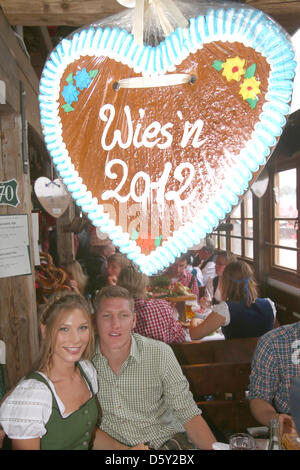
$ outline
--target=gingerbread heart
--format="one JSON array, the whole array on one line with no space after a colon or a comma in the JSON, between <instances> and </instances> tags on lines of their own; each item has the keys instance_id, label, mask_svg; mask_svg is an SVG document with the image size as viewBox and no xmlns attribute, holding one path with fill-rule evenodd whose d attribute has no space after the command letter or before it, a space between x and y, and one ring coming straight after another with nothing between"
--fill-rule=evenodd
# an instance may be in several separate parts
<instances>
[{"instance_id":1,"label":"gingerbread heart","mask_svg":"<svg viewBox=\"0 0 300 470\"><path fill-rule=\"evenodd\" d=\"M58 172L73 197L95 226L108 235L116 246L139 266L142 272L151 275L163 269L212 231L239 200L268 159L285 125L291 99L295 69L294 53L288 38L278 25L258 10L242 8L216 8L189 20L189 28L179 28L156 47L136 45L131 34L117 28L90 27L76 32L70 39L64 39L50 55L45 65L40 84L40 112L46 145Z\"/></svg>"},{"instance_id":2,"label":"gingerbread heart","mask_svg":"<svg viewBox=\"0 0 300 470\"><path fill-rule=\"evenodd\" d=\"M71 198L69 193L63 183L59 179L51 180L46 177L39 177L35 182L34 186L34 190L37 197L40 203L45 210L51 215L55 218L59 218L65 212L68 207L70 203Z\"/></svg>"}]
</instances>

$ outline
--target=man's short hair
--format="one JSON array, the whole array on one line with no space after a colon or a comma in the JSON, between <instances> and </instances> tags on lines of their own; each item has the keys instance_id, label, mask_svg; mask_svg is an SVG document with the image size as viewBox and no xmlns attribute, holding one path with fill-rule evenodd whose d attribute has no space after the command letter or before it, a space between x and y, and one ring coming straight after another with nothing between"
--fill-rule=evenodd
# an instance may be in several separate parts
<instances>
[{"instance_id":1,"label":"man's short hair","mask_svg":"<svg viewBox=\"0 0 300 470\"><path fill-rule=\"evenodd\" d=\"M215 249L213 246L209 245L204 245L204 247L203 245L199 251L202 251L200 250L206 251L211 254L214 253Z\"/></svg>"},{"instance_id":2,"label":"man's short hair","mask_svg":"<svg viewBox=\"0 0 300 470\"><path fill-rule=\"evenodd\" d=\"M180 262L185 261L188 263L186 264L191 264L191 257L189 253L186 253L182 255L176 259L176 262Z\"/></svg>"},{"instance_id":3,"label":"man's short hair","mask_svg":"<svg viewBox=\"0 0 300 470\"><path fill-rule=\"evenodd\" d=\"M95 313L97 314L99 310L100 305L103 299L116 298L122 298L128 300L130 307L131 312L134 313L134 302L133 298L127 289L117 285L112 285L114 286L108 286L104 287L99 291L97 293L94 300L94 305Z\"/></svg>"}]
</instances>

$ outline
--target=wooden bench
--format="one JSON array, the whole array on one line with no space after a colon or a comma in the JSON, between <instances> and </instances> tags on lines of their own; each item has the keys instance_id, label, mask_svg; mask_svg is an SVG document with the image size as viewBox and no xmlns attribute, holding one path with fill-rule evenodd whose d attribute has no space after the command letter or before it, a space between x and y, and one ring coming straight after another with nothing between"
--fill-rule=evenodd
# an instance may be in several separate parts
<instances>
[{"instance_id":1,"label":"wooden bench","mask_svg":"<svg viewBox=\"0 0 300 470\"><path fill-rule=\"evenodd\" d=\"M251 362L258 338L239 339L184 343L171 345L176 356L188 381L195 400L203 412L204 417L212 427L218 430L225 436L238 432L244 432L248 426L261 426L253 417L250 411L249 403L245 396L249 383L249 377L251 370Z\"/></svg>"}]
</instances>

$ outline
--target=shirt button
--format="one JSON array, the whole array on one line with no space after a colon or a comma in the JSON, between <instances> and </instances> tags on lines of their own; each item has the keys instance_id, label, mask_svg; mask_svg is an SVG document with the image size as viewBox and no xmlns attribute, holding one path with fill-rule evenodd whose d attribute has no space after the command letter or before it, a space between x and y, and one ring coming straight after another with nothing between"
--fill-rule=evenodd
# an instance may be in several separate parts
<instances>
[{"instance_id":1,"label":"shirt button","mask_svg":"<svg viewBox=\"0 0 300 470\"><path fill-rule=\"evenodd\" d=\"M85 432L85 436L89 436L90 433L89 432Z\"/></svg>"},{"instance_id":2,"label":"shirt button","mask_svg":"<svg viewBox=\"0 0 300 470\"><path fill-rule=\"evenodd\" d=\"M87 446L87 441L84 441L83 444L83 446Z\"/></svg>"},{"instance_id":3,"label":"shirt button","mask_svg":"<svg viewBox=\"0 0 300 470\"><path fill-rule=\"evenodd\" d=\"M91 426L92 422L91 424L91 421L88 421L87 424L89 426Z\"/></svg>"},{"instance_id":4,"label":"shirt button","mask_svg":"<svg viewBox=\"0 0 300 470\"><path fill-rule=\"evenodd\" d=\"M88 414L88 410L86 410L88 409L84 410L84 414Z\"/></svg>"}]
</instances>

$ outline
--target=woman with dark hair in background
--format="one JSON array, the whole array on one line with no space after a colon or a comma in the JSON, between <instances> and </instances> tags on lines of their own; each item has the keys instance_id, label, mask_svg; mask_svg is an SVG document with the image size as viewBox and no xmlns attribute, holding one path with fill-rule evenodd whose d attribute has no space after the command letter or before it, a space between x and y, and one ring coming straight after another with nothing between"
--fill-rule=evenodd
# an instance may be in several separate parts
<instances>
[{"instance_id":1,"label":"woman with dark hair in background","mask_svg":"<svg viewBox=\"0 0 300 470\"><path fill-rule=\"evenodd\" d=\"M200 339L208 335L221 327L224 335L226 339L234 338L253 337L258 337L262 335L273 328L276 315L274 303L270 299L264 298L259 298L256 284L251 267L245 261L235 261L226 266L224 270L221 289L222 301L217 305L212 305L212 311L204 321L197 318L191 320L190 329L190 336L192 340Z\"/></svg>"}]
</instances>

